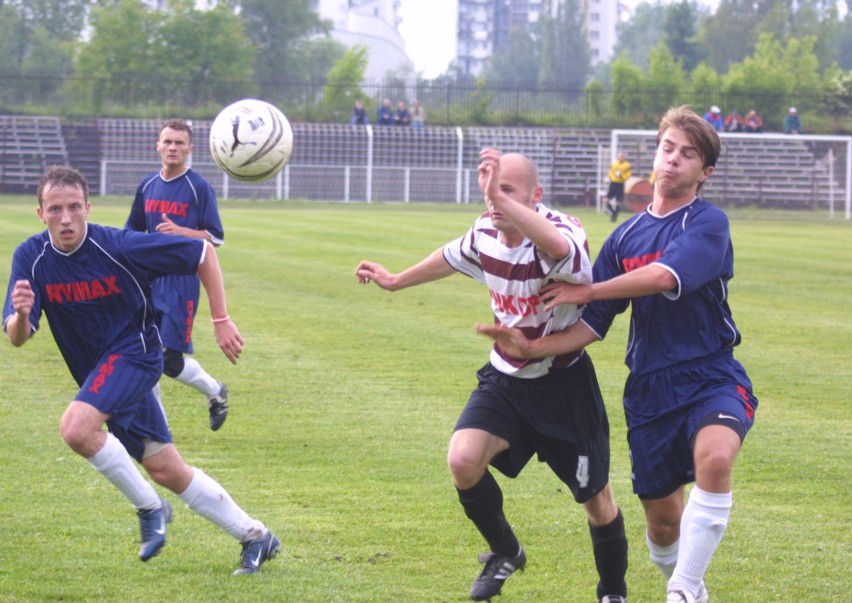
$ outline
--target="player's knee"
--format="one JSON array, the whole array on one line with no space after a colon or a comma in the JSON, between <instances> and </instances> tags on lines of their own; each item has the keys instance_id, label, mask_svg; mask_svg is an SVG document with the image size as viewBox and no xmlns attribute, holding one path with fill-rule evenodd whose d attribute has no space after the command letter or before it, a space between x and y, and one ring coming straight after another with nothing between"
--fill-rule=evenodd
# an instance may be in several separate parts
<instances>
[{"instance_id":1,"label":"player's knee","mask_svg":"<svg viewBox=\"0 0 852 603\"><path fill-rule=\"evenodd\" d=\"M164 353L164 374L171 378L176 378L184 370L185 362L183 354L174 350L167 349Z\"/></svg>"}]
</instances>

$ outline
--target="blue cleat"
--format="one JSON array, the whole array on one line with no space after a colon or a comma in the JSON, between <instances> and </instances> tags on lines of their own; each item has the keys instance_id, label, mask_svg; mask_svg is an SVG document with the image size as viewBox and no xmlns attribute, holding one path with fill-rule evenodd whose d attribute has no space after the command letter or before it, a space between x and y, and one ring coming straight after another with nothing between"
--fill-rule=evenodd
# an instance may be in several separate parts
<instances>
[{"instance_id":1,"label":"blue cleat","mask_svg":"<svg viewBox=\"0 0 852 603\"><path fill-rule=\"evenodd\" d=\"M241 563L241 567L234 571L234 575L240 575L253 573L259 570L261 566L266 560L274 558L277 554L281 552L281 544L278 538L268 529L266 535L259 539L242 543Z\"/></svg>"},{"instance_id":2,"label":"blue cleat","mask_svg":"<svg viewBox=\"0 0 852 603\"><path fill-rule=\"evenodd\" d=\"M158 509L137 511L140 523L141 541L139 552L139 559L144 562L159 554L166 541L166 524L172 521L172 506L165 500L161 498L161 505Z\"/></svg>"}]
</instances>

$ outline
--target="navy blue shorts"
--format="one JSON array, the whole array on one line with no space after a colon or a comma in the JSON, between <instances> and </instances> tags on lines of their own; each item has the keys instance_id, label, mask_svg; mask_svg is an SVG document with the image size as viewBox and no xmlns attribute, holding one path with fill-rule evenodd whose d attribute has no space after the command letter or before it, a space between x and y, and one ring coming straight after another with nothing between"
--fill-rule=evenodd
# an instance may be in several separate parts
<instances>
[{"instance_id":1,"label":"navy blue shorts","mask_svg":"<svg viewBox=\"0 0 852 603\"><path fill-rule=\"evenodd\" d=\"M169 275L157 279L154 284L154 303L156 311L156 318L164 348L188 354L193 354L192 331L200 297L200 279L194 275Z\"/></svg>"},{"instance_id":2,"label":"navy blue shorts","mask_svg":"<svg viewBox=\"0 0 852 603\"><path fill-rule=\"evenodd\" d=\"M165 443L173 442L163 408L152 391L162 373L162 355L159 348L144 356L128 356L120 354L106 354L99 362L83 384L75 399L89 404L110 416L107 422L108 428L124 446L132 457L141 462L145 439Z\"/></svg>"},{"instance_id":3,"label":"navy blue shorts","mask_svg":"<svg viewBox=\"0 0 852 603\"><path fill-rule=\"evenodd\" d=\"M510 448L493 458L490 464L509 478L516 477L535 453L540 461L547 463L554 472L571 490L577 502L584 503L600 492L608 484L610 459L608 419L591 359L585 352L572 366L536 379L525 379L508 376L488 364L478 371L479 386L472 393L455 426L455 430L470 428L481 429L506 440Z\"/></svg>"},{"instance_id":4,"label":"navy blue shorts","mask_svg":"<svg viewBox=\"0 0 852 603\"><path fill-rule=\"evenodd\" d=\"M727 424L743 438L753 424L758 401L752 392L752 385L742 365L728 352L699 362L695 362L639 376L630 375L625 388L624 405L632 467L633 490L641 498L655 499L663 497L695 479L692 446L697 431L707 423Z\"/></svg>"}]
</instances>

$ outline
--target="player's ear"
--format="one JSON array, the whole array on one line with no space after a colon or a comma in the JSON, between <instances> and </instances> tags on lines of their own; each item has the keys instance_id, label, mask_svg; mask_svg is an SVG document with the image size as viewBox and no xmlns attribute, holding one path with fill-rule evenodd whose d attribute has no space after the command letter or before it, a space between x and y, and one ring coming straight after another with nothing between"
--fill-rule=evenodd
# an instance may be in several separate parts
<instances>
[{"instance_id":1,"label":"player's ear","mask_svg":"<svg viewBox=\"0 0 852 603\"><path fill-rule=\"evenodd\" d=\"M541 185L537 185L533 191L533 201L538 204L543 199L544 191L543 187Z\"/></svg>"}]
</instances>

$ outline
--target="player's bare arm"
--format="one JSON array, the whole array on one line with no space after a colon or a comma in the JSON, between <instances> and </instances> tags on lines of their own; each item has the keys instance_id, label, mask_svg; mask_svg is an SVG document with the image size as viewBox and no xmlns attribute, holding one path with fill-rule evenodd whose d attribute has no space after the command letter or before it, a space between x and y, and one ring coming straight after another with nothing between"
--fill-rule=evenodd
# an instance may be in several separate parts
<instances>
[{"instance_id":1,"label":"player's bare arm","mask_svg":"<svg viewBox=\"0 0 852 603\"><path fill-rule=\"evenodd\" d=\"M360 284L366 284L373 282L381 288L390 291L395 291L444 278L456 273L443 256L443 249L439 248L419 263L399 273L390 273L380 264L369 261L361 261L356 269L355 274Z\"/></svg>"},{"instance_id":2,"label":"player's bare arm","mask_svg":"<svg viewBox=\"0 0 852 603\"><path fill-rule=\"evenodd\" d=\"M223 277L214 246L208 242L204 258L197 271L200 280L205 289L208 299L216 340L220 348L232 364L236 364L245 343L236 326L228 316Z\"/></svg>"},{"instance_id":3,"label":"player's bare arm","mask_svg":"<svg viewBox=\"0 0 852 603\"><path fill-rule=\"evenodd\" d=\"M33 304L34 305L35 295L28 280L17 280L14 285L11 298L15 313L6 324L7 334L11 343L16 347L22 346L30 337L32 328L29 319Z\"/></svg>"},{"instance_id":4,"label":"player's bare arm","mask_svg":"<svg viewBox=\"0 0 852 603\"><path fill-rule=\"evenodd\" d=\"M475 331L491 338L509 355L519 358L541 358L565 354L579 350L594 342L599 340L598 336L581 321L577 321L565 330L537 339L528 339L520 329L510 327L500 324L475 324Z\"/></svg>"},{"instance_id":5,"label":"player's bare arm","mask_svg":"<svg viewBox=\"0 0 852 603\"><path fill-rule=\"evenodd\" d=\"M508 222L518 232L532 241L540 251L555 259L566 257L570 252L569 244L552 223L543 216L537 213L534 208L542 199L543 189L534 179L534 167L529 163L529 159L516 154L502 155L498 149L486 148L480 152L479 185L495 225L499 230L501 220ZM508 245L521 242L512 240L512 232L501 229Z\"/></svg>"},{"instance_id":6,"label":"player's bare arm","mask_svg":"<svg viewBox=\"0 0 852 603\"><path fill-rule=\"evenodd\" d=\"M656 264L650 264L606 281L590 284L581 285L562 282L556 283L550 283L542 288L541 293L542 299L546 302L545 310L551 310L561 304L585 304L596 300L621 299L645 296L673 290L677 285L677 280L670 270Z\"/></svg>"}]
</instances>

